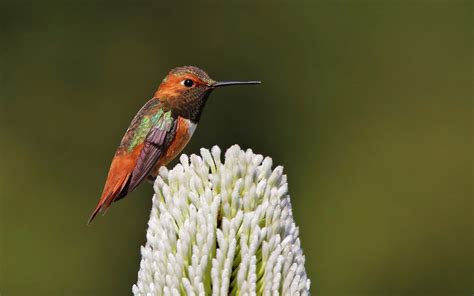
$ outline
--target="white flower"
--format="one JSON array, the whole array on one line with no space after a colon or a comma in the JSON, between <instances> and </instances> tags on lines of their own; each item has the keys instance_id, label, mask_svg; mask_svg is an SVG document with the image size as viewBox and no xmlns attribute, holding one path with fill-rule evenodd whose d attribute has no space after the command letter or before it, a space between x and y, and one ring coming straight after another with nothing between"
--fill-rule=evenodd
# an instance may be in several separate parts
<instances>
[{"instance_id":1,"label":"white flower","mask_svg":"<svg viewBox=\"0 0 474 296\"><path fill-rule=\"evenodd\" d=\"M221 162L221 150L215 145L211 151L201 148L201 157L181 155L179 163L171 171L163 167L154 185L155 195L148 225L146 245L141 247L142 256L137 283L132 287L135 295L308 295L310 284L304 265L305 260L298 236L298 229L293 220L286 176L282 174L283 169L280 165L272 171L272 159L255 154L251 150L243 151L235 144L225 152L225 162Z\"/></svg>"}]
</instances>

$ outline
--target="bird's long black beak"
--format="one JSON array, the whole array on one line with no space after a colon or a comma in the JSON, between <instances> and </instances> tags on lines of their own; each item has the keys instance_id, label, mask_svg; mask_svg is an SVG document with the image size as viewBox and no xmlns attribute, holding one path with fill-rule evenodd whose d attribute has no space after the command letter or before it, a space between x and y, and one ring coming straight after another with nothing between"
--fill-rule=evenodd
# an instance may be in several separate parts
<instances>
[{"instance_id":1,"label":"bird's long black beak","mask_svg":"<svg viewBox=\"0 0 474 296\"><path fill-rule=\"evenodd\" d=\"M237 85L252 84L259 84L262 82L260 81L220 81L212 84L211 87L215 88L218 87L233 85Z\"/></svg>"}]
</instances>

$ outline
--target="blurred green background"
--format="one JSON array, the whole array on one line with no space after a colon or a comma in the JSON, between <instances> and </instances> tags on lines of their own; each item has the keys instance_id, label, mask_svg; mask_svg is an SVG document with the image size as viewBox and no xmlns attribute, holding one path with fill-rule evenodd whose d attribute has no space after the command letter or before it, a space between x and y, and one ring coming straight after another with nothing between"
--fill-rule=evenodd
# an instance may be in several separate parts
<instances>
[{"instance_id":1,"label":"blurred green background","mask_svg":"<svg viewBox=\"0 0 474 296\"><path fill-rule=\"evenodd\" d=\"M112 155L135 112L147 101L171 67L191 64L202 67L215 79L260 79L265 83L257 87L231 87L213 92L199 126L185 153L197 153L200 148L217 144L224 149L235 143L273 158L288 174L295 218L298 223L313 292L318 295L470 295L474 292L473 231L473 43L472 2L468 1L251 1L137 2L59 2L2 0L0 5L1 219L0 295L129 295L139 267L139 246L144 243L152 192L151 186L142 186L87 228L85 222L99 197Z\"/></svg>"}]
</instances>

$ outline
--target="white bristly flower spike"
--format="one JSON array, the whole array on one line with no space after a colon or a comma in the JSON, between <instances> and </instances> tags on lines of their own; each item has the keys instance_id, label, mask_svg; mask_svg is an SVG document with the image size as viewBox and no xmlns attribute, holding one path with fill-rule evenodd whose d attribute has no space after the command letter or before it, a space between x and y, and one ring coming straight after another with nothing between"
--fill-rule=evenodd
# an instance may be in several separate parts
<instances>
[{"instance_id":1,"label":"white bristly flower spike","mask_svg":"<svg viewBox=\"0 0 474 296\"><path fill-rule=\"evenodd\" d=\"M298 229L293 219L286 176L282 174L283 168L279 166L272 170L272 159L254 153L249 149L245 151L235 144L225 152L225 162L221 163L221 150L215 145L211 150L201 149L201 157L194 155L180 157L180 163L170 170L162 167L154 185L155 193L146 236L146 245L141 247L141 260L137 283L132 288L134 295L302 295L309 295L310 283L305 270L305 260L298 236Z\"/></svg>"}]
</instances>

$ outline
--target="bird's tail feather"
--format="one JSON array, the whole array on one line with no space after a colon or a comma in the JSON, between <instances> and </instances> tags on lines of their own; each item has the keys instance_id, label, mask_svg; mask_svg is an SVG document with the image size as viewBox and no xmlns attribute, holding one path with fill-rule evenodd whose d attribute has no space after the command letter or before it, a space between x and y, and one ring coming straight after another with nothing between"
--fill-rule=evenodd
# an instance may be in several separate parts
<instances>
[{"instance_id":1,"label":"bird's tail feather","mask_svg":"<svg viewBox=\"0 0 474 296\"><path fill-rule=\"evenodd\" d=\"M130 177L130 173L126 174L122 174L116 177L113 183L115 186L107 186L111 183L107 182L102 195L97 205L93 211L89 219L88 220L87 225L91 225L90 224L99 212L105 213L110 206L112 202L119 199L127 194L127 186L129 182Z\"/></svg>"}]
</instances>

